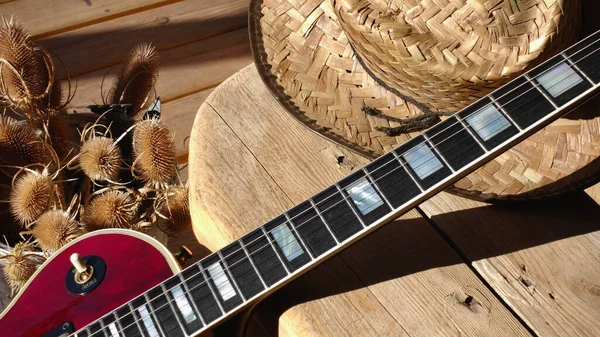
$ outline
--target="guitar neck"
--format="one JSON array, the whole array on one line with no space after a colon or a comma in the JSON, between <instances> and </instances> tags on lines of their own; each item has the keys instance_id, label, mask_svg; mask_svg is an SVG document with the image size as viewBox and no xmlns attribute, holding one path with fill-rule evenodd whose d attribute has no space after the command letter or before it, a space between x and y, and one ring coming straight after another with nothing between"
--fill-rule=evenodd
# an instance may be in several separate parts
<instances>
[{"instance_id":1,"label":"guitar neck","mask_svg":"<svg viewBox=\"0 0 600 337\"><path fill-rule=\"evenodd\" d=\"M374 161L217 252L211 255L99 320L96 324L110 332L110 326L120 326L119 330L138 329L151 336L177 336L194 335L211 328L258 299L279 288L440 191L595 95L600 85L600 32L589 37L500 88L413 139ZM88 326L75 336L89 336L93 333Z\"/></svg>"}]
</instances>

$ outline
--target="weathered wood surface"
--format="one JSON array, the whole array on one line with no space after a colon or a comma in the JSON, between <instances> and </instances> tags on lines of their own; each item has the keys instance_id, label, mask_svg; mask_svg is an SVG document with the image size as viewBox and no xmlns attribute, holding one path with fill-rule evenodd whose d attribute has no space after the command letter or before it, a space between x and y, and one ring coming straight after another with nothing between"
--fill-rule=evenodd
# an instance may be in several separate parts
<instances>
[{"instance_id":1,"label":"weathered wood surface","mask_svg":"<svg viewBox=\"0 0 600 337\"><path fill-rule=\"evenodd\" d=\"M555 199L493 206L443 193L424 203L420 206L431 219L455 244L482 277L521 318L540 336L600 336L600 245L600 206L584 192L578 192Z\"/></svg>"},{"instance_id":2,"label":"weathered wood surface","mask_svg":"<svg viewBox=\"0 0 600 337\"><path fill-rule=\"evenodd\" d=\"M247 8L249 0L129 1L100 0L96 1L73 1L59 0L48 2L44 1L17 0L0 2L0 12L4 15L14 15L21 20L40 45L51 51L66 65L72 78L71 83L77 90L69 106L81 106L102 102L101 86L104 80L104 96L108 92L115 74L130 49L139 42L152 42L159 50L161 65L156 87L156 91L163 101L163 120L175 133L175 143L180 162L186 162L188 150L185 139L189 136L197 108L218 84L252 61L247 32ZM59 74L63 80L63 91L68 89L65 71L57 62Z\"/></svg>"},{"instance_id":3,"label":"weathered wood surface","mask_svg":"<svg viewBox=\"0 0 600 337\"><path fill-rule=\"evenodd\" d=\"M259 306L257 316L264 333L271 336L529 336L528 331L523 327L416 210L411 212L343 252L276 293ZM200 242L213 250L220 248L366 163L366 159L346 151L306 129L286 114L260 80L253 65L247 67L218 87L201 107L196 117L190 143L189 178L194 229ZM340 155L345 157L342 165L336 164Z\"/></svg>"},{"instance_id":4,"label":"weathered wood surface","mask_svg":"<svg viewBox=\"0 0 600 337\"><path fill-rule=\"evenodd\" d=\"M17 15L26 25L30 33L35 37L41 37L59 33L79 27L92 24L120 16L122 16L167 4L177 0L130 0L126 1L116 0L45 1L35 0L19 0L4 3L0 5L0 12L4 15Z\"/></svg>"}]
</instances>

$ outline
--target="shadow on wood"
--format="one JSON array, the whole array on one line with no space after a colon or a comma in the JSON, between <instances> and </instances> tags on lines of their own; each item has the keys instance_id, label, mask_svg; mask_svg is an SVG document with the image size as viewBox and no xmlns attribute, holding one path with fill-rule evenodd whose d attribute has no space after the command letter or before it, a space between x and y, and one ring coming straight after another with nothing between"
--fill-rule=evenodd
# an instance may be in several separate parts
<instances>
[{"instance_id":1,"label":"shadow on wood","mask_svg":"<svg viewBox=\"0 0 600 337\"><path fill-rule=\"evenodd\" d=\"M453 236L459 247L466 247L459 241L472 239L471 232L478 232L479 242L469 245L468 261L464 261L452 253L449 246L440 242L440 237L426 228L421 218L396 220L371 235L275 293L258 305L255 316L267 336L278 336L278 318L288 309L299 304L346 292L431 269L463 263L501 255L600 230L600 206L584 193L578 192L547 200L516 203L512 205L491 205L458 212L434 216L432 221L437 222L446 217L463 217L476 220L478 226L473 226L469 223L454 224L455 228L449 229L454 233L466 233L460 237ZM476 292L469 294L449 294L449 300L457 306L471 310L485 310L485 299ZM404 302L403 306L410 306L411 299L394 294L388 294L396 300ZM347 265L354 273L348 273ZM504 226L497 226L500 221ZM493 222L485 220L494 218Z\"/></svg>"}]
</instances>

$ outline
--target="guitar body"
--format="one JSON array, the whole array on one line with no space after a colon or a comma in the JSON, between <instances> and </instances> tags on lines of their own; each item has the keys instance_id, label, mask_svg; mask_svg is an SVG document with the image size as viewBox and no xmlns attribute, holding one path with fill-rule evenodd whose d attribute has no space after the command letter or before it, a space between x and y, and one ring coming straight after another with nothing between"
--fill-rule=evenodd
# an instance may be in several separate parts
<instances>
[{"instance_id":1,"label":"guitar body","mask_svg":"<svg viewBox=\"0 0 600 337\"><path fill-rule=\"evenodd\" d=\"M0 336L29 337L43 336L66 323L72 324L76 330L80 329L178 272L178 265L169 252L160 243L146 235L128 230L102 230L85 235L64 247L50 258L36 273L0 317ZM72 265L69 259L74 252L84 256L97 256L104 260L106 267L104 278L96 288L84 295L72 295L66 288L66 277Z\"/></svg>"}]
</instances>

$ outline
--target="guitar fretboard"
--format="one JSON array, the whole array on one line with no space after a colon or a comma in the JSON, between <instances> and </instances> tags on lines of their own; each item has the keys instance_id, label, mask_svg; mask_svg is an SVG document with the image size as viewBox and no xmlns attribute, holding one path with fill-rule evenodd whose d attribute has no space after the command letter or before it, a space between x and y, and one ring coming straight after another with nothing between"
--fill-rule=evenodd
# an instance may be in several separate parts
<instances>
[{"instance_id":1,"label":"guitar fretboard","mask_svg":"<svg viewBox=\"0 0 600 337\"><path fill-rule=\"evenodd\" d=\"M516 79L430 129L269 222L119 308L77 333L77 337L100 336L190 336L202 332L260 297L290 281L385 223L400 215L470 172L535 131L561 116L597 92L600 81L600 41L598 32Z\"/></svg>"}]
</instances>

